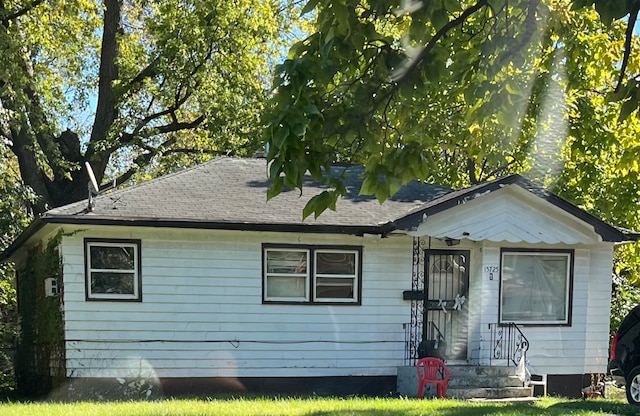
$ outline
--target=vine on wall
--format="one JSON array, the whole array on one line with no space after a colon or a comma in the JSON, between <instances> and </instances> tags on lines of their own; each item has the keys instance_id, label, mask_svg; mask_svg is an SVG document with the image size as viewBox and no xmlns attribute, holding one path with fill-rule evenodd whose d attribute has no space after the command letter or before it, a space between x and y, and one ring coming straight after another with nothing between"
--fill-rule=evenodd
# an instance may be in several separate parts
<instances>
[{"instance_id":1,"label":"vine on wall","mask_svg":"<svg viewBox=\"0 0 640 416\"><path fill-rule=\"evenodd\" d=\"M17 333L17 310L15 281L14 277L15 275L13 265L4 263L6 264L0 264L0 397L10 396L15 391L15 376L14 367Z\"/></svg>"},{"instance_id":2,"label":"vine on wall","mask_svg":"<svg viewBox=\"0 0 640 416\"><path fill-rule=\"evenodd\" d=\"M64 331L61 293L56 296L45 296L45 278L56 278L62 291L62 271L61 258L58 250L62 235L61 231L57 236L51 239L45 247L39 245L30 251L27 258L17 269L18 309L20 326L16 359L16 374L18 393L27 396L42 396L48 394L63 383L66 377Z\"/></svg>"}]
</instances>

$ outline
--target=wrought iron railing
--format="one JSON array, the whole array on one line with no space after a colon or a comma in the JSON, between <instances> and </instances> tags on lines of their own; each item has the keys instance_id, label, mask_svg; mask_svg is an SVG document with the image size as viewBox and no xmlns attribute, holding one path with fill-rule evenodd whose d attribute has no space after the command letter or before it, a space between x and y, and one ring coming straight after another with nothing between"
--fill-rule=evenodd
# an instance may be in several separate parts
<instances>
[{"instance_id":1,"label":"wrought iron railing","mask_svg":"<svg viewBox=\"0 0 640 416\"><path fill-rule=\"evenodd\" d=\"M411 366L415 365L417 354L418 342L416 334L415 328L410 322L402 324L404 332L404 342L405 346L404 351L405 351L404 358L404 366Z\"/></svg>"},{"instance_id":2,"label":"wrought iron railing","mask_svg":"<svg viewBox=\"0 0 640 416\"><path fill-rule=\"evenodd\" d=\"M516 366L523 360L526 364L526 353L529 347L529 342L520 329L515 323L511 323L501 324L495 323L489 325L491 335L490 338L491 346L490 363L492 364L496 361L504 361L507 366Z\"/></svg>"},{"instance_id":3,"label":"wrought iron railing","mask_svg":"<svg viewBox=\"0 0 640 416\"><path fill-rule=\"evenodd\" d=\"M404 364L406 366L414 366L420 354L419 349L420 343L423 341L422 336L416 336L416 333L411 323L403 323L405 349ZM427 328L427 339L436 341L435 348L437 348L445 342L445 337L434 322L429 322Z\"/></svg>"},{"instance_id":4,"label":"wrought iron railing","mask_svg":"<svg viewBox=\"0 0 640 416\"><path fill-rule=\"evenodd\" d=\"M437 344L436 345L436 349L439 343L440 344L445 341L445 337L444 336L438 327L434 322L429 322L428 325L428 329L429 339L435 340Z\"/></svg>"}]
</instances>

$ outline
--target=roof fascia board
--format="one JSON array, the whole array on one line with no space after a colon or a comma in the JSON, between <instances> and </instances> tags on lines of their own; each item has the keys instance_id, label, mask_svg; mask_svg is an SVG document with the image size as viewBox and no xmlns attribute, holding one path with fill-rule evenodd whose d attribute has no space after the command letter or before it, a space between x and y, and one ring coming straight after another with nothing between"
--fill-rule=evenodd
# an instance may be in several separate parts
<instances>
[{"instance_id":1,"label":"roof fascia board","mask_svg":"<svg viewBox=\"0 0 640 416\"><path fill-rule=\"evenodd\" d=\"M272 224L209 222L185 221L173 220L123 219L82 217L70 216L46 216L36 218L0 255L0 263L11 261L11 257L32 237L47 224L60 225L95 225L128 226L163 228L206 229L249 231L265 231L309 233L320 234L337 234L361 236L367 234L378 234L384 237L395 229L392 223L386 223L376 226L321 225L313 224Z\"/></svg>"},{"instance_id":2,"label":"roof fascia board","mask_svg":"<svg viewBox=\"0 0 640 416\"><path fill-rule=\"evenodd\" d=\"M349 235L378 234L385 235L393 230L387 223L379 226L359 226L306 224L244 223L208 222L170 220L126 219L77 217L50 217L45 219L47 223L55 224L133 226L144 227L167 228L202 229L236 230L243 231L269 231L292 232L304 232L326 234L345 234Z\"/></svg>"}]
</instances>

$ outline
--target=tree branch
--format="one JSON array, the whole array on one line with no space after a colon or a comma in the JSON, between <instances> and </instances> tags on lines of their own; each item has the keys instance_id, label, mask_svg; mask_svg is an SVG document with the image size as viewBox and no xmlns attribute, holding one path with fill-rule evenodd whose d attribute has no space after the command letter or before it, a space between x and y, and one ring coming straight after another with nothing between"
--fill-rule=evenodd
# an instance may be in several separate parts
<instances>
[{"instance_id":1,"label":"tree branch","mask_svg":"<svg viewBox=\"0 0 640 416\"><path fill-rule=\"evenodd\" d=\"M616 94L620 89L622 85L629 60L631 51L631 47L633 36L635 23L636 23L640 9L640 3L636 2L631 10L627 24L626 35L624 46L624 54L619 77L615 90Z\"/></svg>"},{"instance_id":2,"label":"tree branch","mask_svg":"<svg viewBox=\"0 0 640 416\"><path fill-rule=\"evenodd\" d=\"M488 4L488 0L479 0L476 4L466 9L455 19L450 21L441 28L436 33L429 41L426 45L409 65L404 69L404 73L396 79L396 83L390 92L391 94L395 93L403 81L409 77L407 76L421 64L435 46L437 42L449 33L454 28L461 25L473 14Z\"/></svg>"},{"instance_id":3,"label":"tree branch","mask_svg":"<svg viewBox=\"0 0 640 416\"><path fill-rule=\"evenodd\" d=\"M91 159L96 152L92 144L105 140L113 123L117 116L115 93L112 86L118 77L118 69L116 62L119 52L117 36L121 29L121 0L103 0L105 5L103 31L98 82L98 94L95 118L86 154L86 159ZM96 168L96 176L101 179L106 168L110 155L103 152L101 157L93 162Z\"/></svg>"},{"instance_id":4,"label":"tree branch","mask_svg":"<svg viewBox=\"0 0 640 416\"><path fill-rule=\"evenodd\" d=\"M119 95L124 96L130 93L135 88L147 79L153 78L158 75L156 68L156 66L159 60L159 57L157 57L144 68L132 79L123 87Z\"/></svg>"},{"instance_id":5,"label":"tree branch","mask_svg":"<svg viewBox=\"0 0 640 416\"><path fill-rule=\"evenodd\" d=\"M35 0L30 3L26 5L21 9L5 16L0 17L0 23L6 27L7 27L9 22L18 18L24 15L45 1L43 0ZM2 6L2 14L8 12Z\"/></svg>"},{"instance_id":6,"label":"tree branch","mask_svg":"<svg viewBox=\"0 0 640 416\"><path fill-rule=\"evenodd\" d=\"M190 122L178 122L176 121L169 124L156 127L153 128L156 132L162 134L174 132L184 130L188 130L193 129L199 126L205 120L205 116L201 115L195 119Z\"/></svg>"}]
</instances>

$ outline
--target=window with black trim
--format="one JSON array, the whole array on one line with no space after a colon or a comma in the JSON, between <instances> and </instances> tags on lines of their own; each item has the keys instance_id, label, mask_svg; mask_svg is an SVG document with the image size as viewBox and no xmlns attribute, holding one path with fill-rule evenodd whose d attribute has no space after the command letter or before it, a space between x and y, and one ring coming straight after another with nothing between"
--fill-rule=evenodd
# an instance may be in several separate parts
<instances>
[{"instance_id":1,"label":"window with black trim","mask_svg":"<svg viewBox=\"0 0 640 416\"><path fill-rule=\"evenodd\" d=\"M503 249L501 255L500 308L500 323L506 323L513 322L517 324L544 325L571 325L572 286L573 276L573 258L574 254L572 250L541 250L537 251L525 250Z\"/></svg>"},{"instance_id":2,"label":"window with black trim","mask_svg":"<svg viewBox=\"0 0 640 416\"><path fill-rule=\"evenodd\" d=\"M86 300L105 300L142 301L141 286L140 240L122 240L85 239L85 265L86 269L85 278Z\"/></svg>"},{"instance_id":3,"label":"window with black trim","mask_svg":"<svg viewBox=\"0 0 640 416\"><path fill-rule=\"evenodd\" d=\"M361 265L361 247L276 245L263 245L263 302L294 303L338 303L359 304L360 300Z\"/></svg>"}]
</instances>

